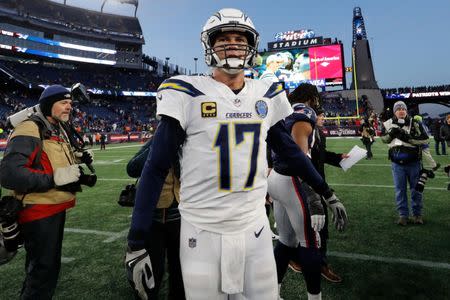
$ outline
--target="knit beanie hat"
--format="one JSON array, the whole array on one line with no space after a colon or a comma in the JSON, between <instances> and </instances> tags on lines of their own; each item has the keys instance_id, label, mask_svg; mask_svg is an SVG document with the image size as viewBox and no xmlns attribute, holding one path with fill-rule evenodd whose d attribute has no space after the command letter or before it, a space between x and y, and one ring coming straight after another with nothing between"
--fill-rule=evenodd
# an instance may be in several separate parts
<instances>
[{"instance_id":1,"label":"knit beanie hat","mask_svg":"<svg viewBox=\"0 0 450 300\"><path fill-rule=\"evenodd\" d=\"M60 85L52 85L45 88L45 89L42 93L39 99L39 104L41 111L42 112L44 116L51 116L51 112L53 104L58 101L66 99L70 99L71 97L70 93L68 89Z\"/></svg>"},{"instance_id":2,"label":"knit beanie hat","mask_svg":"<svg viewBox=\"0 0 450 300\"><path fill-rule=\"evenodd\" d=\"M405 110L407 110L407 108L406 104L402 101L398 101L394 104L393 108L394 114L398 109L402 109L401 108Z\"/></svg>"}]
</instances>

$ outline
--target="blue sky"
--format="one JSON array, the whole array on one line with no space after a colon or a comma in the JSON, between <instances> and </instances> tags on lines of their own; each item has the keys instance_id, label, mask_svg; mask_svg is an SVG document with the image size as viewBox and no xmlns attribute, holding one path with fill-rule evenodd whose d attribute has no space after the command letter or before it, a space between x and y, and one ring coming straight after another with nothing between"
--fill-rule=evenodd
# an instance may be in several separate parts
<instances>
[{"instance_id":1,"label":"blue sky","mask_svg":"<svg viewBox=\"0 0 450 300\"><path fill-rule=\"evenodd\" d=\"M371 48L376 78L381 88L412 86L450 84L450 39L448 31L450 27L450 0L433 1L363 0L359 1L335 0L310 1L309 2L288 0L281 1L229 0L140 0L137 16L140 20L146 42L143 50L146 54L160 58L170 57L170 63L175 63L194 71L194 57L198 57L198 72L207 72L207 68L203 60L203 51L199 38L202 27L210 15L222 8L227 7L239 8L250 16L261 36L260 48L266 48L267 42L272 41L275 33L282 31L301 29L313 29L317 36L336 37L344 43L346 67L351 65L352 20L353 7L357 6L361 7ZM117 4L110 0L105 6L105 11L129 15L134 13L134 6ZM103 0L67 0L67 4L99 10Z\"/></svg>"}]
</instances>

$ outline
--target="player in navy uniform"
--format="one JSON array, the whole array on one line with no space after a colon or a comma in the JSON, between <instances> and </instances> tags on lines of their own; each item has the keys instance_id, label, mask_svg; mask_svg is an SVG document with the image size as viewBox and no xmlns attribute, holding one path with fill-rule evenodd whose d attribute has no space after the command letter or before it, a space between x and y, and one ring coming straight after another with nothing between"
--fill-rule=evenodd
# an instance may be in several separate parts
<instances>
[{"instance_id":1,"label":"player in navy uniform","mask_svg":"<svg viewBox=\"0 0 450 300\"><path fill-rule=\"evenodd\" d=\"M320 237L319 232L325 224L325 215L320 196L312 190L307 183L294 176L287 176L286 168L289 168L290 161L275 153L274 160L274 168L268 178L268 191L274 202L274 212L279 234L279 240L275 248L275 257L277 265L278 283L281 284L290 259L294 258L300 262L308 293L308 299L321 299L321 268ZM316 114L314 110L320 106L320 100L315 86L308 84L302 84L288 96L294 111L285 121L285 126L303 153L310 157L311 149L314 145L315 134ZM347 221L345 208L336 197L335 199L328 199L327 203L332 210L336 227L340 230L344 229ZM316 98L309 95L317 95Z\"/></svg>"},{"instance_id":2,"label":"player in navy uniform","mask_svg":"<svg viewBox=\"0 0 450 300\"><path fill-rule=\"evenodd\" d=\"M153 140L153 150L146 162L138 189L128 239L128 250L125 258L128 279L138 295L146 300L148 290L154 286L150 259L144 245L149 236L153 212L170 165L180 151L181 176L180 201L179 209L181 215L180 258L186 295L187 299L277 299L276 267L273 252L270 228L264 206L267 189L267 173L266 144L270 145L273 151L291 162L286 174L300 176L327 199L335 199L334 195L307 157L303 154L287 132L283 121L292 111L281 84L244 78L244 69L254 65L259 41L259 36L248 16L236 9L222 9L209 18L201 35L207 65L213 68L213 76L175 76L163 82L158 90L157 114L161 119Z\"/></svg>"}]
</instances>

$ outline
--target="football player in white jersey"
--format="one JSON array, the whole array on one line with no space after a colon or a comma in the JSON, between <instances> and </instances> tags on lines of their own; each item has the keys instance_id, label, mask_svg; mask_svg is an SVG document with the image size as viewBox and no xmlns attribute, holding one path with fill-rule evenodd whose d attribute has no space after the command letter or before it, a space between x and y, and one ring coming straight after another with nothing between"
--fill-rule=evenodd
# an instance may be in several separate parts
<instances>
[{"instance_id":1,"label":"football player in white jersey","mask_svg":"<svg viewBox=\"0 0 450 300\"><path fill-rule=\"evenodd\" d=\"M333 193L292 139L286 129L283 121L292 111L281 84L244 78L244 69L253 66L260 38L250 18L238 9L222 9L209 18L201 34L207 65L212 67L213 76L175 76L162 83L157 93L157 114L161 119L153 140L153 150L146 162L137 192L128 239L128 248L125 260L128 280L140 297L146 299L148 290L154 285L150 259L144 247L144 242L149 236L153 211L172 160L180 153L181 173L180 203L179 208L181 216L180 258L186 295L187 299L276 299L278 293L276 269L272 246L270 229L264 206L267 189L267 178L266 144L270 145L272 150L291 162L286 172L300 177L325 198L333 198Z\"/></svg>"}]
</instances>

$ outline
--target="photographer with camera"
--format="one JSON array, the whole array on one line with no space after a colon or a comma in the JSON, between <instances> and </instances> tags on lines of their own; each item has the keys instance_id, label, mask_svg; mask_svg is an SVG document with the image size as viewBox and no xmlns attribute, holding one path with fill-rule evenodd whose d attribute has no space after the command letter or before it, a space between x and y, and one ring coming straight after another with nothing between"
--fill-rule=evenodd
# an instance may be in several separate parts
<instances>
[{"instance_id":1,"label":"photographer with camera","mask_svg":"<svg viewBox=\"0 0 450 300\"><path fill-rule=\"evenodd\" d=\"M145 247L150 255L153 276L155 283L154 287L149 290L145 290L148 299L158 299L158 295L165 270L166 256L167 260L169 277L168 281L169 285L168 299L185 299L184 289L179 255L180 243L180 233L181 217L178 209L180 186L179 175L180 177L180 169L179 162L175 161L172 165L166 178L154 213L150 237L147 238ZM151 156L153 139L151 137L127 164L127 172L130 177L139 178L146 162L147 158ZM122 192L119 202L121 206L134 206L135 188L128 185L126 189ZM126 258L127 263L135 259L132 253L128 252ZM128 271L127 276L134 276L133 272L127 267ZM133 286L132 279L129 283Z\"/></svg>"},{"instance_id":2,"label":"photographer with camera","mask_svg":"<svg viewBox=\"0 0 450 300\"><path fill-rule=\"evenodd\" d=\"M416 190L416 186L419 180L421 169L421 145L428 143L428 136L425 130L421 124L409 116L408 116L406 104L402 101L397 101L393 107L394 116L383 123L384 126L381 138L383 142L388 144L394 182L396 204L399 217L397 224L406 226L409 219L409 213L407 191L407 183L409 182L411 194L411 202L413 218L412 220L414 224L423 224L422 213L423 202L422 193Z\"/></svg>"},{"instance_id":3,"label":"photographer with camera","mask_svg":"<svg viewBox=\"0 0 450 300\"><path fill-rule=\"evenodd\" d=\"M39 106L32 107L34 113L28 113L30 109L10 117L10 124L15 127L8 141L4 157L0 165L0 174L1 185L8 189L13 190L14 197L9 197L10 201L19 201L21 208L16 216L16 220L19 225L26 252L26 261L25 265L26 275L21 293L21 299L51 299L56 287L61 265L61 251L66 213L67 209L74 207L75 203L76 192L81 190L80 184L87 183L91 185L95 184L96 175L83 175L79 163L84 163L92 170L93 157L91 153L74 144L73 134L69 120L72 109L72 98L74 98L74 89L70 92L61 85L53 85L46 88L41 95L39 101Z\"/></svg>"},{"instance_id":4,"label":"photographer with camera","mask_svg":"<svg viewBox=\"0 0 450 300\"><path fill-rule=\"evenodd\" d=\"M375 138L375 130L373 124L374 120L370 118L364 118L360 127L361 136L361 140L365 147L367 151L367 155L366 159L370 160L371 159L373 158L372 147L372 145L375 141L374 136Z\"/></svg>"}]
</instances>

